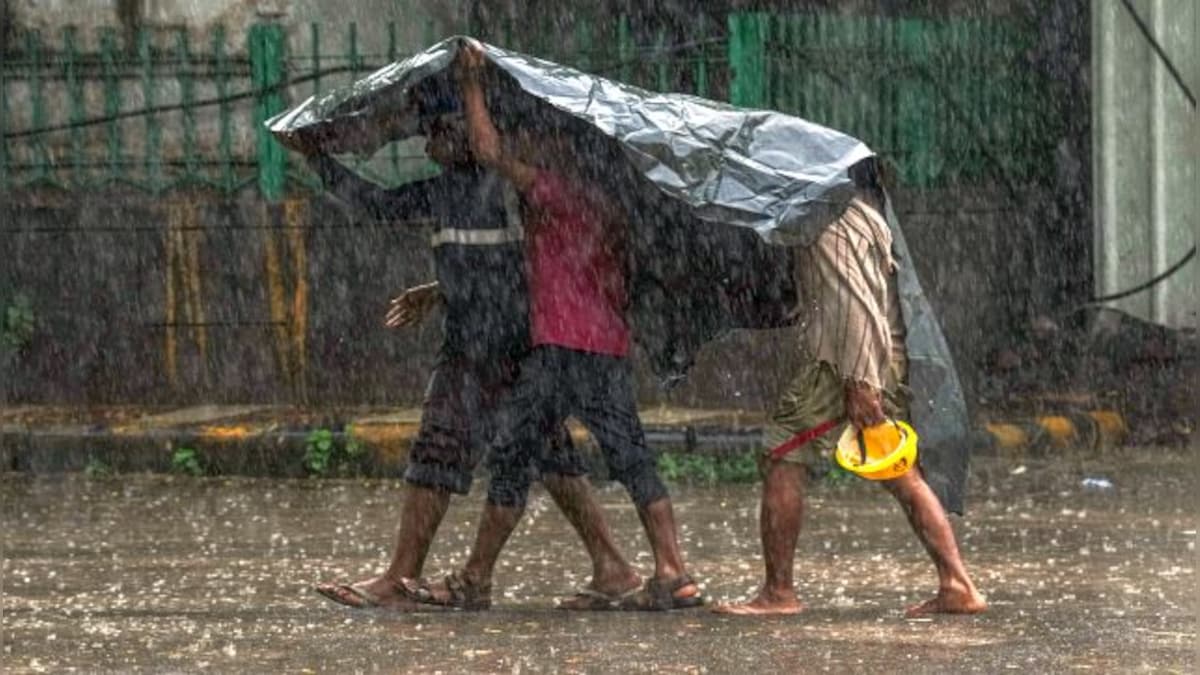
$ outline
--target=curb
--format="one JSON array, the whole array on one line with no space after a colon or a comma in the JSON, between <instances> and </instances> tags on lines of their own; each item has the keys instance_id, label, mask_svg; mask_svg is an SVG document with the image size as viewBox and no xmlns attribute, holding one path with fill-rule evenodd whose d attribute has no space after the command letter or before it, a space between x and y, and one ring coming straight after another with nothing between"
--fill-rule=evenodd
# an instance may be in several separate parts
<instances>
[{"instance_id":1,"label":"curb","mask_svg":"<svg viewBox=\"0 0 1200 675\"><path fill-rule=\"evenodd\" d=\"M1075 448L1086 448L1099 451L1120 445L1128 437L1129 427L1124 417L1118 412L1110 410L1096 410L1062 415L1050 415L1012 421L990 421L983 425L984 442L990 450L1003 454L1028 454L1034 456L1043 456L1054 452Z\"/></svg>"},{"instance_id":2,"label":"curb","mask_svg":"<svg viewBox=\"0 0 1200 675\"><path fill-rule=\"evenodd\" d=\"M6 425L0 408L0 470L40 474L82 471L98 465L118 472L171 472L174 452L182 447L196 450L206 474L291 477L308 476L304 461L315 431L326 430L335 454L353 444L366 451L352 460L342 457L348 475L375 477L402 477L409 449L419 430L418 415L406 411L342 420L316 414L304 424L286 426L269 414L262 420L222 419L219 410L198 424L170 419L167 425L143 421L112 425ZM719 457L734 455L760 447L761 423L753 416L735 411L643 411L643 422L647 443L657 451L681 451ZM569 426L573 440L585 451L595 475L606 475L604 461L586 429L572 422ZM177 413L144 417L148 420L174 417Z\"/></svg>"},{"instance_id":3,"label":"curb","mask_svg":"<svg viewBox=\"0 0 1200 675\"><path fill-rule=\"evenodd\" d=\"M0 471L50 473L82 471L95 464L120 472L171 472L174 451L181 448L195 449L207 474L291 477L307 477L304 460L314 430L327 429L333 448L344 449L351 442L366 451L346 464L346 474L373 477L402 477L409 448L418 431L418 411L403 411L338 421L336 416L313 414L304 423L285 425L278 410L263 405L247 413L248 408L216 408L191 415L200 422L179 421L182 411L144 417L137 422L109 426L77 424L49 426L4 424L4 410L0 408ZM1102 410L1013 420L990 420L977 429L968 441L974 454L1045 456L1070 449L1101 450L1119 445L1128 435L1127 421L1116 411ZM722 458L760 449L764 420L759 416L737 411L658 410L642 411L647 444L654 450L690 453ZM573 440L585 451L597 476L606 475L603 459L586 429L573 422L569 425ZM237 419L248 415L259 419Z\"/></svg>"}]
</instances>

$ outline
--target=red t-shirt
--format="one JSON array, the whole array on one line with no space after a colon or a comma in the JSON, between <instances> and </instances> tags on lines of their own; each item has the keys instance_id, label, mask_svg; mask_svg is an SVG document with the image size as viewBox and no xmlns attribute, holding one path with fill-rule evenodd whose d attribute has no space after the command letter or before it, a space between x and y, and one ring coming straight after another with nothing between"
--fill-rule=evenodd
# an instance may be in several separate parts
<instances>
[{"instance_id":1,"label":"red t-shirt","mask_svg":"<svg viewBox=\"0 0 1200 675\"><path fill-rule=\"evenodd\" d=\"M624 315L626 296L623 267L619 247L620 238L616 223L607 222L597 205L582 191L554 173L539 171L526 196L532 212L525 225L531 316L532 345L553 345L592 353L624 357L629 351L629 330Z\"/></svg>"}]
</instances>

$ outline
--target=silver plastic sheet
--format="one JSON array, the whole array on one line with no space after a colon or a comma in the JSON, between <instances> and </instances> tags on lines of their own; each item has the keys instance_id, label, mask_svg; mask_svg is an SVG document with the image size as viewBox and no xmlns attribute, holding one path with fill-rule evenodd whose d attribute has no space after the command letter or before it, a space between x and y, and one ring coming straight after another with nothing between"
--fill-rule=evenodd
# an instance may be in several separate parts
<instances>
[{"instance_id":1,"label":"silver plastic sheet","mask_svg":"<svg viewBox=\"0 0 1200 675\"><path fill-rule=\"evenodd\" d=\"M898 264L898 292L907 334L905 343L909 362L908 384L913 394L910 410L913 425L919 435L919 462L928 483L948 511L962 514L964 506L965 486L969 470L968 413L961 385L950 350L935 314L924 294L902 231L889 201L886 205L886 218L893 235L893 252Z\"/></svg>"},{"instance_id":2,"label":"silver plastic sheet","mask_svg":"<svg viewBox=\"0 0 1200 675\"><path fill-rule=\"evenodd\" d=\"M666 381L682 378L704 343L737 328L771 328L787 323L795 303L790 246L807 245L841 212L857 190L853 168L875 157L864 143L846 134L779 112L743 109L687 95L655 93L484 43L485 57L499 75L489 93L489 106L501 111L516 110L538 124L565 124L582 136L596 136L579 161L593 164L593 174L621 199L631 221L631 318L637 339L654 370ZM369 153L387 142L417 133L417 114L408 92L431 82L452 83L450 67L463 38L449 38L404 61L384 67L349 86L310 99L266 122L271 131L285 141L295 136L328 152ZM891 204L886 208L900 264L899 289L906 326L914 425L921 436L921 465L930 484L948 510L961 513L967 468L966 407L949 348L919 283Z\"/></svg>"},{"instance_id":3,"label":"silver plastic sheet","mask_svg":"<svg viewBox=\"0 0 1200 675\"><path fill-rule=\"evenodd\" d=\"M847 170L853 165L874 155L864 143L843 133L795 117L771 111L747 110L692 96L655 93L546 61L484 44L485 57L529 95L618 141L627 159L656 189L687 204L697 218L710 222L754 228L768 243L805 245L847 202L854 187ZM384 67L352 85L306 101L266 123L278 135L313 135L330 151L366 151L387 142L374 131L383 117L399 117L406 121L389 120L399 134L416 134L416 114L406 94L418 82L445 73L462 41L451 37L404 61Z\"/></svg>"}]
</instances>

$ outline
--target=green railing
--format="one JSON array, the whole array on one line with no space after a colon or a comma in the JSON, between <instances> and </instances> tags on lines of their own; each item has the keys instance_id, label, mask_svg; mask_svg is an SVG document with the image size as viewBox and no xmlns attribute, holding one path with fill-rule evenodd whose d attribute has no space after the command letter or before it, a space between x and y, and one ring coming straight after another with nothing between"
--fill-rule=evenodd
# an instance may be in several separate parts
<instances>
[{"instance_id":1,"label":"green railing","mask_svg":"<svg viewBox=\"0 0 1200 675\"><path fill-rule=\"evenodd\" d=\"M555 27L503 24L476 33L489 41L655 90L683 91L747 106L784 110L860 137L894 164L904 185L924 187L1003 181L1011 185L1046 178L1057 127L1037 114L1037 100L1047 88L1018 59L1033 38L1005 20L925 20L743 13L730 15L727 25L691 26L686 39L651 30L634 35L627 20L578 21L566 35ZM34 30L21 35L0 64L0 191L46 188L81 191L132 188L155 194L185 189L231 194L254 185L270 200L289 190L317 187L302 165L288 165L288 156L259 123L292 102L354 80L377 67L404 57L395 23L387 25L387 44L363 49L354 24L339 29L337 51L328 46L329 29L313 24L289 37L280 25L260 24L235 37L218 27L201 39L184 30L137 33L127 45L114 28L99 29L85 52L81 32L70 28L51 39ZM364 174L390 185L430 171L416 143L393 143L358 167ZM423 43L441 38L428 22Z\"/></svg>"},{"instance_id":2,"label":"green railing","mask_svg":"<svg viewBox=\"0 0 1200 675\"><path fill-rule=\"evenodd\" d=\"M1054 169L1049 157L1059 133L1055 123L1036 114L1045 86L1031 70L1021 66L1021 54L1030 47L1033 36L1002 20L959 19L951 20L895 19L811 15L742 14L730 19L730 58L746 67L737 71L731 98L735 104L786 111L854 135L895 164L903 184L920 187L1000 180L1012 183L1042 180Z\"/></svg>"},{"instance_id":3,"label":"green railing","mask_svg":"<svg viewBox=\"0 0 1200 675\"><path fill-rule=\"evenodd\" d=\"M142 31L131 45L122 45L115 28L97 30L95 52L80 52L81 32L67 27L52 48L39 31L28 31L19 42L20 50L6 55L0 70L0 129L5 134L0 149L0 190L43 187L85 191L129 186L156 193L177 188L210 188L229 193L254 182L255 156L235 148L235 136L246 121L238 104L252 97L244 91L250 89L250 58L245 54L230 54L224 29L216 28L200 52L185 29L168 36ZM210 130L211 138L201 145L200 127ZM197 89L205 89L208 96L198 96Z\"/></svg>"},{"instance_id":4,"label":"green railing","mask_svg":"<svg viewBox=\"0 0 1200 675\"><path fill-rule=\"evenodd\" d=\"M573 29L564 34L549 17L542 17L543 22L518 29L510 22L477 31L481 39L521 52L534 55L655 91L682 91L704 97L725 100L728 80L728 55L725 44L726 27L705 21L703 15L689 28L687 38L670 37L665 29L646 30L636 35L627 17L622 16L606 22L577 19Z\"/></svg>"}]
</instances>

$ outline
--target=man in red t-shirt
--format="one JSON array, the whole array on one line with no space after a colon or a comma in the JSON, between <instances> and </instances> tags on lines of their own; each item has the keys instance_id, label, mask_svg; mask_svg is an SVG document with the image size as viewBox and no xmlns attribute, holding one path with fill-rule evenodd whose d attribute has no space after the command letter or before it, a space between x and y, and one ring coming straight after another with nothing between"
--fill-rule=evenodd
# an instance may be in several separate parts
<instances>
[{"instance_id":1,"label":"man in red t-shirt","mask_svg":"<svg viewBox=\"0 0 1200 675\"><path fill-rule=\"evenodd\" d=\"M483 55L476 44L462 49L456 67L460 81L472 151L479 162L500 172L521 192L527 211L524 221L533 351L521 363L518 378L510 391L489 462L492 476L487 503L473 550L463 570L453 573L443 582L409 580L404 587L417 600L438 605L470 606L470 599L491 586L492 571L502 547L522 516L531 479L526 461L549 432L573 415L588 427L602 449L611 476L627 488L644 525L655 557L655 573L642 587L607 593L588 591L560 605L569 609L615 608L649 610L693 607L704 604L699 589L686 571L678 545L672 505L645 439L637 412L629 354L630 332L624 313L627 298L622 246L624 221L603 194L577 173L566 139L550 134L534 137L521 130L512 135L516 146L507 148L491 120L481 82Z\"/></svg>"}]
</instances>

